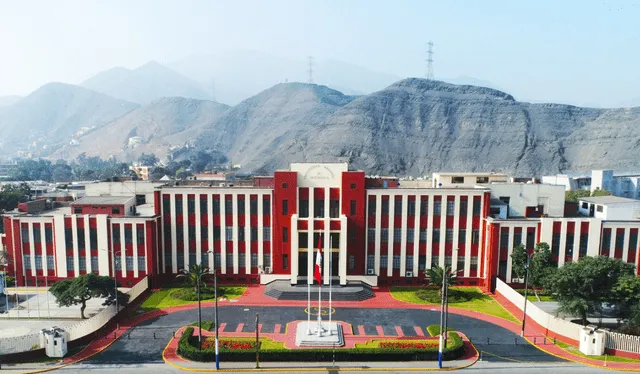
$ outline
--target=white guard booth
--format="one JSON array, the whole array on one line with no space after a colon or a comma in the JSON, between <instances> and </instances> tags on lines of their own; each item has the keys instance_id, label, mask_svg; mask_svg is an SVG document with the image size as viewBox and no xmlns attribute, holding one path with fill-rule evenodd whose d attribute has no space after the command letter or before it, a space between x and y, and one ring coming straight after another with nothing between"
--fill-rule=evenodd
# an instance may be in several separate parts
<instances>
[{"instance_id":1,"label":"white guard booth","mask_svg":"<svg viewBox=\"0 0 640 374\"><path fill-rule=\"evenodd\" d=\"M605 348L605 331L599 329L594 325L589 325L580 329L580 340L579 349L582 353L586 355L599 356L604 354Z\"/></svg>"},{"instance_id":2,"label":"white guard booth","mask_svg":"<svg viewBox=\"0 0 640 374\"><path fill-rule=\"evenodd\" d=\"M68 333L64 330L58 327L54 327L50 329L42 329L40 332L40 346L45 348L45 352L48 357L64 357L67 353Z\"/></svg>"}]
</instances>

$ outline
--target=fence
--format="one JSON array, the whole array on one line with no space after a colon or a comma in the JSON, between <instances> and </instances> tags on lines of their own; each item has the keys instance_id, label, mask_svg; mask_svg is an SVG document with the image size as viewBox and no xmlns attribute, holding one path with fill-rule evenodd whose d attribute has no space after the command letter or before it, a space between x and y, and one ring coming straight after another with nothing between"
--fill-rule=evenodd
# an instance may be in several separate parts
<instances>
[{"instance_id":1,"label":"fence","mask_svg":"<svg viewBox=\"0 0 640 374\"><path fill-rule=\"evenodd\" d=\"M117 314L115 304L105 308L91 318L79 322L65 328L69 335L69 342L86 336L96 331L105 325ZM4 355L24 352L40 348L39 333L6 338L0 338L0 354ZM127 292L129 296L129 302L132 302L146 290L148 289L148 279L146 276ZM120 311L123 307L119 306Z\"/></svg>"},{"instance_id":2,"label":"fence","mask_svg":"<svg viewBox=\"0 0 640 374\"><path fill-rule=\"evenodd\" d=\"M606 337L605 343L605 347L611 349L627 352L636 353L640 354L640 337L613 332L607 331L605 335Z\"/></svg>"}]
</instances>

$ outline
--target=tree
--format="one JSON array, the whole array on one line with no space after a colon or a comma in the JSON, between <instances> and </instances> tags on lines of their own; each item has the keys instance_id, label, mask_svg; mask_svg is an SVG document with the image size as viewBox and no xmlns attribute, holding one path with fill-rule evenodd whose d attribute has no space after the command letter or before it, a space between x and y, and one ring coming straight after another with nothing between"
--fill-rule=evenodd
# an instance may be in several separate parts
<instances>
[{"instance_id":1,"label":"tree","mask_svg":"<svg viewBox=\"0 0 640 374\"><path fill-rule=\"evenodd\" d=\"M577 202L580 198L589 197L591 193L587 190L571 190L565 192L565 201L568 202Z\"/></svg>"},{"instance_id":2,"label":"tree","mask_svg":"<svg viewBox=\"0 0 640 374\"><path fill-rule=\"evenodd\" d=\"M192 264L188 270L182 270L181 273L177 275L177 278L184 278L186 283L193 285L196 293L198 292L198 279L200 279L207 274L209 274L209 268L203 264Z\"/></svg>"},{"instance_id":3,"label":"tree","mask_svg":"<svg viewBox=\"0 0 640 374\"><path fill-rule=\"evenodd\" d=\"M550 246L545 242L540 242L536 244L530 263L529 270L529 282L535 295L538 300L540 299L537 293L537 288L548 288L548 282L549 280L557 270L557 263L553 260L553 256L550 250Z\"/></svg>"},{"instance_id":4,"label":"tree","mask_svg":"<svg viewBox=\"0 0 640 374\"><path fill-rule=\"evenodd\" d=\"M526 248L523 244L519 244L514 247L511 255L512 263L512 273L518 278L525 278L527 260L528 256Z\"/></svg>"},{"instance_id":5,"label":"tree","mask_svg":"<svg viewBox=\"0 0 640 374\"><path fill-rule=\"evenodd\" d=\"M84 312L86 308L86 302L93 298L106 298L102 305L105 306L115 303L116 298L113 278L106 276L99 276L93 273L89 273L69 280L62 280L58 282L50 288L50 292L54 295L59 306L64 306L81 305L81 318L86 319ZM128 300L128 295L118 291L118 304L125 305Z\"/></svg>"},{"instance_id":6,"label":"tree","mask_svg":"<svg viewBox=\"0 0 640 374\"><path fill-rule=\"evenodd\" d=\"M425 275L429 281L429 285L433 287L438 287L441 296L443 281L445 278L447 286L454 285L457 281L457 273L453 273L450 266L446 266L444 268L437 266L429 269L425 271Z\"/></svg>"},{"instance_id":7,"label":"tree","mask_svg":"<svg viewBox=\"0 0 640 374\"><path fill-rule=\"evenodd\" d=\"M159 159L153 153L149 154L142 153L138 158L138 162L143 166L155 166L159 163Z\"/></svg>"},{"instance_id":8,"label":"tree","mask_svg":"<svg viewBox=\"0 0 640 374\"><path fill-rule=\"evenodd\" d=\"M634 307L640 302L640 278L633 275L623 275L618 280L612 291L612 300L618 322L630 319L634 313Z\"/></svg>"},{"instance_id":9,"label":"tree","mask_svg":"<svg viewBox=\"0 0 640 374\"><path fill-rule=\"evenodd\" d=\"M613 194L607 190L596 188L591 194L592 197L605 196L609 196Z\"/></svg>"},{"instance_id":10,"label":"tree","mask_svg":"<svg viewBox=\"0 0 640 374\"><path fill-rule=\"evenodd\" d=\"M580 258L578 262L568 262L551 277L549 284L551 290L557 298L559 303L558 313L564 313L579 317L583 324L588 324L587 317L588 313L597 313L602 319L603 303L613 304L616 300L614 293L615 288L621 278L634 275L634 265L625 263L620 260L602 256Z\"/></svg>"}]
</instances>

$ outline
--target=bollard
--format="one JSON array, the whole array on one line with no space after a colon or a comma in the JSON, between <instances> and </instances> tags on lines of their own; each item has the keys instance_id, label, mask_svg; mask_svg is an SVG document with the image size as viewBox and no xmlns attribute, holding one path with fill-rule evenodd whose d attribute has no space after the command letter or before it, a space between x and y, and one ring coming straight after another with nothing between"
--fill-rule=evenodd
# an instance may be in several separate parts
<instances>
[{"instance_id":1,"label":"bollard","mask_svg":"<svg viewBox=\"0 0 640 374\"><path fill-rule=\"evenodd\" d=\"M174 330L173 334L173 338L174 340L176 336L176 332Z\"/></svg>"},{"instance_id":2,"label":"bollard","mask_svg":"<svg viewBox=\"0 0 640 374\"><path fill-rule=\"evenodd\" d=\"M543 340L543 345L546 345L546 335Z\"/></svg>"},{"instance_id":3,"label":"bollard","mask_svg":"<svg viewBox=\"0 0 640 374\"><path fill-rule=\"evenodd\" d=\"M553 340L553 344L556 345L556 337L554 337Z\"/></svg>"},{"instance_id":4,"label":"bollard","mask_svg":"<svg viewBox=\"0 0 640 374\"><path fill-rule=\"evenodd\" d=\"M491 338L487 337L487 345L490 345L490 339Z\"/></svg>"},{"instance_id":5,"label":"bollard","mask_svg":"<svg viewBox=\"0 0 640 374\"><path fill-rule=\"evenodd\" d=\"M153 339L155 340L156 339L156 335L154 331L153 333Z\"/></svg>"},{"instance_id":6,"label":"bollard","mask_svg":"<svg viewBox=\"0 0 640 374\"><path fill-rule=\"evenodd\" d=\"M533 340L533 344L536 345L536 337L534 337Z\"/></svg>"},{"instance_id":7,"label":"bollard","mask_svg":"<svg viewBox=\"0 0 640 374\"><path fill-rule=\"evenodd\" d=\"M480 349L479 356L479 361L483 361L483 354L482 356L483 351L481 350Z\"/></svg>"},{"instance_id":8,"label":"bollard","mask_svg":"<svg viewBox=\"0 0 640 374\"><path fill-rule=\"evenodd\" d=\"M116 332L113 333L114 337L114 341L117 337L117 336Z\"/></svg>"},{"instance_id":9,"label":"bollard","mask_svg":"<svg viewBox=\"0 0 640 374\"><path fill-rule=\"evenodd\" d=\"M515 339L514 337L515 345L518 345L518 338L516 337Z\"/></svg>"}]
</instances>

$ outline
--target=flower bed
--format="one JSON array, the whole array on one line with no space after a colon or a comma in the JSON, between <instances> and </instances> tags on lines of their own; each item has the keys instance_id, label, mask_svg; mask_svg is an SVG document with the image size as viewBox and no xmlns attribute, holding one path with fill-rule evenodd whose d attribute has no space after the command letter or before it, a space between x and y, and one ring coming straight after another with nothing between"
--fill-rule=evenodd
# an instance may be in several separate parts
<instances>
[{"instance_id":1,"label":"flower bed","mask_svg":"<svg viewBox=\"0 0 640 374\"><path fill-rule=\"evenodd\" d=\"M393 349L428 349L438 345L438 341L383 341L378 344L378 348Z\"/></svg>"},{"instance_id":2,"label":"flower bed","mask_svg":"<svg viewBox=\"0 0 640 374\"><path fill-rule=\"evenodd\" d=\"M224 338L219 340L219 349L222 351L250 351L255 352L256 348L256 343L254 339L253 341L247 340L240 340L234 339ZM215 350L215 338L207 338L202 345L202 350L208 349Z\"/></svg>"}]
</instances>

